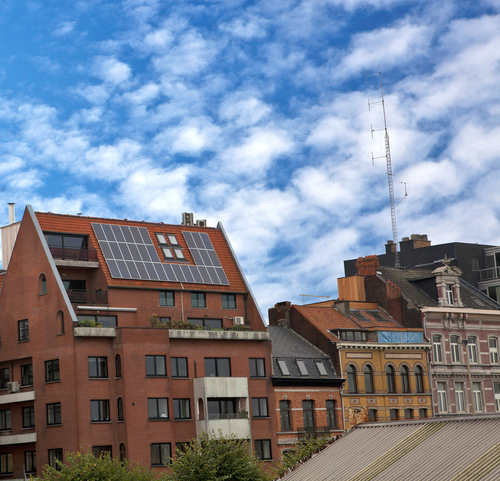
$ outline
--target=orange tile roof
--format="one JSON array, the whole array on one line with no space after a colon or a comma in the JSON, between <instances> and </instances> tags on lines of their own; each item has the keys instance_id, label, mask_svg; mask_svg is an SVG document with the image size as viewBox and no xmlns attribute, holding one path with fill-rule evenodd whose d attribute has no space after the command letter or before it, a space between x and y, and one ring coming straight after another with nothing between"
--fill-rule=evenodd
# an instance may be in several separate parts
<instances>
[{"instance_id":1,"label":"orange tile roof","mask_svg":"<svg viewBox=\"0 0 500 481\"><path fill-rule=\"evenodd\" d=\"M156 240L155 232L175 234L179 243L184 249L185 256L190 264L195 265L181 231L204 232L208 234L229 282L230 286L206 284L195 284L183 283L182 285L185 289L196 290L205 290L231 292L247 292L246 288L230 249L220 229L207 227L192 227L188 226L115 219L109 219L36 212L36 216L43 232L84 234L89 236L91 247L97 250L98 258L106 278L109 287L147 288L155 289L162 288L181 289L181 283L159 281L120 279L112 278L91 224L93 223L123 225L141 227L146 227L155 245L159 258L163 259L163 255Z\"/></svg>"}]
</instances>

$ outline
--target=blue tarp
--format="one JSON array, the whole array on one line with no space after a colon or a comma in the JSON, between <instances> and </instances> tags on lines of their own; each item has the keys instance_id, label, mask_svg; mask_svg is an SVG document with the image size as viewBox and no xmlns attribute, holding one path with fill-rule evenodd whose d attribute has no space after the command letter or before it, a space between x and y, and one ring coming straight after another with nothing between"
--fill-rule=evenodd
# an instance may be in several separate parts
<instances>
[{"instance_id":1,"label":"blue tarp","mask_svg":"<svg viewBox=\"0 0 500 481\"><path fill-rule=\"evenodd\" d=\"M423 343L423 332L393 331L378 331L378 341L382 343Z\"/></svg>"}]
</instances>

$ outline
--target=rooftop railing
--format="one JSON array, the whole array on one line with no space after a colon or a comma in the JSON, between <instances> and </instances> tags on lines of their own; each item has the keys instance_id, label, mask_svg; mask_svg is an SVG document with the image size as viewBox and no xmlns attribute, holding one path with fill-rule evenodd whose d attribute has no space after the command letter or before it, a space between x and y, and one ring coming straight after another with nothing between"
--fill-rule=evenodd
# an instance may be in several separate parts
<instances>
[{"instance_id":1,"label":"rooftop railing","mask_svg":"<svg viewBox=\"0 0 500 481\"><path fill-rule=\"evenodd\" d=\"M484 281L492 280L500 278L500 267L493 267L491 268L483 269L479 271L479 282Z\"/></svg>"},{"instance_id":2,"label":"rooftop railing","mask_svg":"<svg viewBox=\"0 0 500 481\"><path fill-rule=\"evenodd\" d=\"M86 290L72 289L67 291L70 302L75 303L85 304L90 303L104 303L104 304L108 302L108 291L98 290L94 291Z\"/></svg>"},{"instance_id":3,"label":"rooftop railing","mask_svg":"<svg viewBox=\"0 0 500 481\"><path fill-rule=\"evenodd\" d=\"M81 248L71 248L63 247L49 246L50 251L54 259L70 260L75 261L91 261L95 262L98 261L97 252L95 249Z\"/></svg>"}]
</instances>

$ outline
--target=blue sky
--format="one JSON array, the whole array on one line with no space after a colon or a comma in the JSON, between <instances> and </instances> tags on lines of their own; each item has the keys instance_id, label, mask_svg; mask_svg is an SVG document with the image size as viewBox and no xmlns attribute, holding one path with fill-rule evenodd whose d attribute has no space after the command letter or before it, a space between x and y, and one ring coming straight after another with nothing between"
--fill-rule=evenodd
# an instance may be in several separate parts
<instances>
[{"instance_id":1,"label":"blue sky","mask_svg":"<svg viewBox=\"0 0 500 481\"><path fill-rule=\"evenodd\" d=\"M382 71L397 199L403 196L405 182L409 196L397 207L398 237L427 233L434 244L455 241L499 244L500 178L500 1L305 0L174 2L150 0L25 1L1 0L0 5L0 207L0 225L8 224L7 202L16 202L18 219L27 203L40 211L176 223L180 223L182 212L191 212L213 226L222 220L263 311L279 301L303 302L300 294L337 296L336 279L343 275L343 259L384 252L384 243L392 237L385 159L370 160L384 154L383 136L369 131L384 126L380 105L368 110L367 99L380 100L379 79L364 74Z\"/></svg>"}]
</instances>

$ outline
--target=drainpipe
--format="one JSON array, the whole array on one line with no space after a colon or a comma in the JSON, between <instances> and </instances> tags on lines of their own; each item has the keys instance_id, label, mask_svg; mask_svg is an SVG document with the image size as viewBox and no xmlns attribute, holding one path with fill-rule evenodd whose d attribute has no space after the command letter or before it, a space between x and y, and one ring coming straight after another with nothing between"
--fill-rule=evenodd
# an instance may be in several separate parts
<instances>
[{"instance_id":1,"label":"drainpipe","mask_svg":"<svg viewBox=\"0 0 500 481\"><path fill-rule=\"evenodd\" d=\"M344 410L344 394L343 396L344 391L344 387L345 383L340 387L341 402L342 416L343 418L344 432L346 432L345 411ZM340 352L337 347L337 352L339 352L339 364L341 372L341 378L344 378L343 373L342 359L341 356ZM335 342L331 341L335 346L336 348L336 344Z\"/></svg>"},{"instance_id":2,"label":"drainpipe","mask_svg":"<svg viewBox=\"0 0 500 481\"><path fill-rule=\"evenodd\" d=\"M429 386L431 394L431 412L433 418L434 416L434 410L435 402L433 385L432 372L431 358L432 342L431 345L431 350L428 350L426 356L427 354L428 372ZM429 342L427 335L427 330L426 323L428 315L429 314L425 314L423 318L424 335L424 339Z\"/></svg>"},{"instance_id":3,"label":"drainpipe","mask_svg":"<svg viewBox=\"0 0 500 481\"><path fill-rule=\"evenodd\" d=\"M473 393L472 380L471 375L470 362L468 348L468 339L466 338L462 340L462 342L465 346L466 350L467 368L468 372L469 386L470 391L471 403L473 415L477 414L476 413L474 404Z\"/></svg>"},{"instance_id":4,"label":"drainpipe","mask_svg":"<svg viewBox=\"0 0 500 481\"><path fill-rule=\"evenodd\" d=\"M183 291L181 291L181 312L182 322L185 323L184 314L183 294ZM183 285L184 284L180 283L182 289L184 289Z\"/></svg>"}]
</instances>

